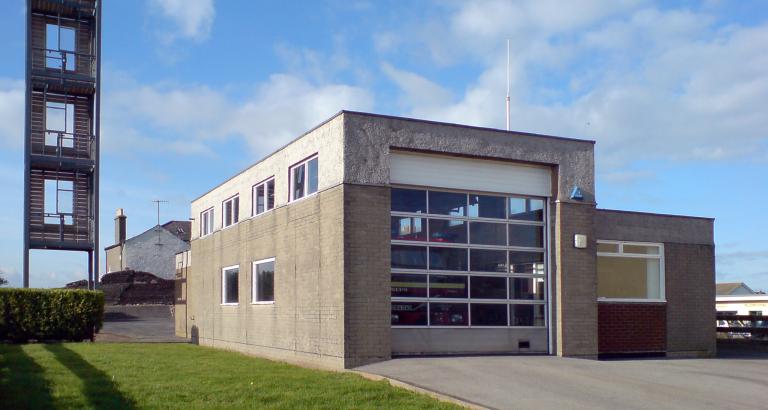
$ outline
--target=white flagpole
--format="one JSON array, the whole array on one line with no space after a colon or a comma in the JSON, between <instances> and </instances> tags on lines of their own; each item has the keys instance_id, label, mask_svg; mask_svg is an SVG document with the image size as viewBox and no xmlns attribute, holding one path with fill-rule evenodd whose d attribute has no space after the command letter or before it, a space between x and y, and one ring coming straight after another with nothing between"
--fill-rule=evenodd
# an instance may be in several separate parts
<instances>
[{"instance_id":1,"label":"white flagpole","mask_svg":"<svg viewBox=\"0 0 768 410\"><path fill-rule=\"evenodd\" d=\"M510 72L509 74L510 66L510 41L508 38L507 43L507 65L506 69L507 81L506 106L506 130L510 132Z\"/></svg>"}]
</instances>

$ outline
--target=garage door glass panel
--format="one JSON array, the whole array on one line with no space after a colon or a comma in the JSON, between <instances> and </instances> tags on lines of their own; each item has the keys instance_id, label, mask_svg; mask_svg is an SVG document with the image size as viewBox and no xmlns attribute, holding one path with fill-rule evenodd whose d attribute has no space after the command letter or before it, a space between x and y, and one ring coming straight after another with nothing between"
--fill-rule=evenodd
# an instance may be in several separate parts
<instances>
[{"instance_id":1,"label":"garage door glass panel","mask_svg":"<svg viewBox=\"0 0 768 410\"><path fill-rule=\"evenodd\" d=\"M524 221L544 221L544 201L540 199L520 198L509 198L509 219Z\"/></svg>"},{"instance_id":2,"label":"garage door glass panel","mask_svg":"<svg viewBox=\"0 0 768 410\"><path fill-rule=\"evenodd\" d=\"M543 304L517 304L513 305L510 305L510 326L544 326L544 313L545 309Z\"/></svg>"},{"instance_id":3,"label":"garage door glass panel","mask_svg":"<svg viewBox=\"0 0 768 410\"><path fill-rule=\"evenodd\" d=\"M470 239L472 244L506 246L506 224L501 223L479 222L470 222Z\"/></svg>"},{"instance_id":4,"label":"garage door glass panel","mask_svg":"<svg viewBox=\"0 0 768 410\"><path fill-rule=\"evenodd\" d=\"M517 274L544 274L544 253L539 252L510 251L509 254L510 272Z\"/></svg>"},{"instance_id":5,"label":"garage door glass panel","mask_svg":"<svg viewBox=\"0 0 768 410\"><path fill-rule=\"evenodd\" d=\"M434 298L467 298L468 294L467 289L467 276L441 275L429 275L429 297Z\"/></svg>"},{"instance_id":6,"label":"garage door glass panel","mask_svg":"<svg viewBox=\"0 0 768 410\"><path fill-rule=\"evenodd\" d=\"M508 278L502 277L495 277L473 276L470 279L471 287L470 287L472 299L507 299L506 282Z\"/></svg>"},{"instance_id":7,"label":"garage door glass panel","mask_svg":"<svg viewBox=\"0 0 768 410\"><path fill-rule=\"evenodd\" d=\"M462 220L429 219L429 241L432 242L457 243L467 243L467 231L466 222Z\"/></svg>"},{"instance_id":8,"label":"garage door glass panel","mask_svg":"<svg viewBox=\"0 0 768 410\"><path fill-rule=\"evenodd\" d=\"M460 193L433 191L429 191L429 213L456 216L467 216L467 194Z\"/></svg>"},{"instance_id":9,"label":"garage door glass panel","mask_svg":"<svg viewBox=\"0 0 768 410\"><path fill-rule=\"evenodd\" d=\"M459 271L467 271L468 265L467 254L468 250L463 248L447 248L429 247L429 270L436 270Z\"/></svg>"},{"instance_id":10,"label":"garage door glass panel","mask_svg":"<svg viewBox=\"0 0 768 410\"><path fill-rule=\"evenodd\" d=\"M409 274L392 274L391 281L391 297L427 297L427 275Z\"/></svg>"},{"instance_id":11,"label":"garage door glass panel","mask_svg":"<svg viewBox=\"0 0 768 410\"><path fill-rule=\"evenodd\" d=\"M489 304L473 303L471 306L471 321L472 326L507 326L507 304Z\"/></svg>"},{"instance_id":12,"label":"garage door glass panel","mask_svg":"<svg viewBox=\"0 0 768 410\"><path fill-rule=\"evenodd\" d=\"M468 326L468 305L465 303L430 303L430 324L433 326Z\"/></svg>"},{"instance_id":13,"label":"garage door glass panel","mask_svg":"<svg viewBox=\"0 0 768 410\"><path fill-rule=\"evenodd\" d=\"M427 209L426 202L426 190L415 190L409 189L393 188L391 191L391 210L394 212L426 213Z\"/></svg>"},{"instance_id":14,"label":"garage door glass panel","mask_svg":"<svg viewBox=\"0 0 768 410\"><path fill-rule=\"evenodd\" d=\"M419 241L427 241L426 226L426 218L393 216L391 219L391 239L394 240Z\"/></svg>"},{"instance_id":15,"label":"garage door glass panel","mask_svg":"<svg viewBox=\"0 0 768 410\"><path fill-rule=\"evenodd\" d=\"M469 197L469 216L472 217L488 218L503 219L506 217L505 208L506 198L497 196L476 195L470 194Z\"/></svg>"},{"instance_id":16,"label":"garage door glass panel","mask_svg":"<svg viewBox=\"0 0 768 410\"><path fill-rule=\"evenodd\" d=\"M512 299L525 300L544 300L544 278L534 277L536 278L510 278L510 293Z\"/></svg>"},{"instance_id":17,"label":"garage door glass panel","mask_svg":"<svg viewBox=\"0 0 768 410\"><path fill-rule=\"evenodd\" d=\"M526 247L543 248L543 227L535 225L527 225L509 224L509 245L517 247Z\"/></svg>"},{"instance_id":18,"label":"garage door glass panel","mask_svg":"<svg viewBox=\"0 0 768 410\"><path fill-rule=\"evenodd\" d=\"M476 272L494 272L503 273L507 272L507 266L506 251L502 250L478 249L470 249L470 270Z\"/></svg>"},{"instance_id":19,"label":"garage door glass panel","mask_svg":"<svg viewBox=\"0 0 768 410\"><path fill-rule=\"evenodd\" d=\"M425 326L428 324L427 319L427 302L392 302L391 307L391 321L392 325L401 326Z\"/></svg>"},{"instance_id":20,"label":"garage door glass panel","mask_svg":"<svg viewBox=\"0 0 768 410\"><path fill-rule=\"evenodd\" d=\"M427 248L422 246L391 245L391 264L392 268L409 269L427 269Z\"/></svg>"}]
</instances>

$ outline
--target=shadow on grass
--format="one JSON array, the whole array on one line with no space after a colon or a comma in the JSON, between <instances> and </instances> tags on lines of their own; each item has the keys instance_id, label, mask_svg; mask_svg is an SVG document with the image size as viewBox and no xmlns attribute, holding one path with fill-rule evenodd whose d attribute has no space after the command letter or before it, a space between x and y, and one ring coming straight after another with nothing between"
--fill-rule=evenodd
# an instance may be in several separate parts
<instances>
[{"instance_id":1,"label":"shadow on grass","mask_svg":"<svg viewBox=\"0 0 768 410\"><path fill-rule=\"evenodd\" d=\"M21 345L8 344L0 346L0 408L19 409L34 409L53 408L54 404L50 384L45 378L43 368L25 353Z\"/></svg>"},{"instance_id":2,"label":"shadow on grass","mask_svg":"<svg viewBox=\"0 0 768 410\"><path fill-rule=\"evenodd\" d=\"M135 403L121 393L117 386L106 373L98 369L85 360L77 353L60 344L49 344L44 347L54 355L56 359L82 381L83 385L83 394L91 406L95 408L110 408L131 409L135 408Z\"/></svg>"}]
</instances>

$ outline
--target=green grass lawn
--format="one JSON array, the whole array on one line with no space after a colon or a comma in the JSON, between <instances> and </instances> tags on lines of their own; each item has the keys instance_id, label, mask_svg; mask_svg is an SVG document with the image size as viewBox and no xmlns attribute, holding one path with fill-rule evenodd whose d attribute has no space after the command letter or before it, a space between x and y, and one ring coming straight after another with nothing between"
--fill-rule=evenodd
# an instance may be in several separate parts
<instances>
[{"instance_id":1,"label":"green grass lawn","mask_svg":"<svg viewBox=\"0 0 768 410\"><path fill-rule=\"evenodd\" d=\"M0 409L93 408L325 408L457 408L451 404L440 402L429 397L391 386L385 381L371 381L354 374L311 370L234 353L187 344L110 344L73 343L55 344L0 345Z\"/></svg>"}]
</instances>

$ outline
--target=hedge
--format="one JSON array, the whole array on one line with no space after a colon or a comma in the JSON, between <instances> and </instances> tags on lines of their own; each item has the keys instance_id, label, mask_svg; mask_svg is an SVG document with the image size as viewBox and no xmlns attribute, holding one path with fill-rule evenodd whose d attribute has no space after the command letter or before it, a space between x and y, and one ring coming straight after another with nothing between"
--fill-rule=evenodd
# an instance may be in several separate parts
<instances>
[{"instance_id":1,"label":"hedge","mask_svg":"<svg viewBox=\"0 0 768 410\"><path fill-rule=\"evenodd\" d=\"M43 341L74 341L93 340L94 335L102 326L104 311L104 294L99 291L60 289L0 289L0 341L25 342L30 340Z\"/></svg>"}]
</instances>

